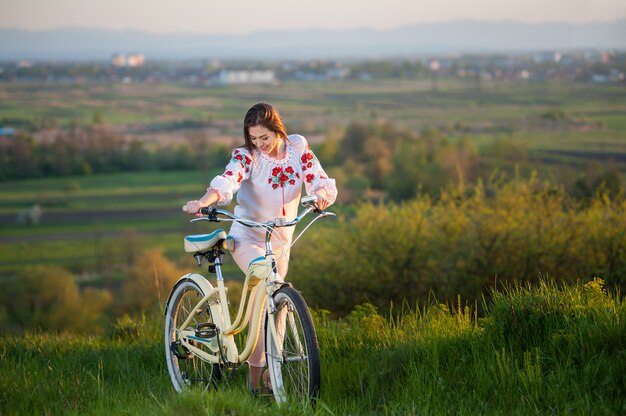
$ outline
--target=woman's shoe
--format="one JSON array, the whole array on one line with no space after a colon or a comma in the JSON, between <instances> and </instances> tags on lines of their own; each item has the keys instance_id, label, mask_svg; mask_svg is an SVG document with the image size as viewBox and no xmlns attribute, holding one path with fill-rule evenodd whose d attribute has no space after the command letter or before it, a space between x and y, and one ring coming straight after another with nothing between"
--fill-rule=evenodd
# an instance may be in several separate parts
<instances>
[{"instance_id":1,"label":"woman's shoe","mask_svg":"<svg viewBox=\"0 0 626 416\"><path fill-rule=\"evenodd\" d=\"M248 374L248 385L251 392L255 397L260 397L273 396L273 392L271 384L271 380L269 372L269 369L266 368L263 372L261 376L262 387L256 388L252 388L250 377Z\"/></svg>"},{"instance_id":2,"label":"woman's shoe","mask_svg":"<svg viewBox=\"0 0 626 416\"><path fill-rule=\"evenodd\" d=\"M263 372L262 375L262 379L263 385L267 388L271 390L272 388L271 378L270 376L269 369L266 368Z\"/></svg>"},{"instance_id":3,"label":"woman's shoe","mask_svg":"<svg viewBox=\"0 0 626 416\"><path fill-rule=\"evenodd\" d=\"M262 387L264 388L254 389L252 390L252 394L256 397L266 397L273 396L273 391L272 389L267 387Z\"/></svg>"}]
</instances>

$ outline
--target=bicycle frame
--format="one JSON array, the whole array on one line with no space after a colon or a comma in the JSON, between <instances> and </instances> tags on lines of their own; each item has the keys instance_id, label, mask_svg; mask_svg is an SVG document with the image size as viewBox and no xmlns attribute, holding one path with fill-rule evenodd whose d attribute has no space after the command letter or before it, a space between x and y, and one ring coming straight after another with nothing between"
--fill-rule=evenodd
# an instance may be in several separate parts
<instances>
[{"instance_id":1,"label":"bicycle frame","mask_svg":"<svg viewBox=\"0 0 626 416\"><path fill-rule=\"evenodd\" d=\"M247 360L258 342L262 318L262 310L269 296L273 292L272 288L276 279L276 273L271 270L271 265L274 260L273 254L263 260L257 261L250 266L247 271L238 314L233 325L230 318L230 313L224 281L221 272L221 263L216 258L217 287L213 287L207 282L212 290L201 299L187 319L180 327L185 328L208 301L212 320L220 330L215 338L205 339L196 337L194 330L184 330L180 331L182 345L202 359L212 363L218 363L222 362L220 355L224 354L228 362L240 364ZM251 329L247 337L245 347L240 355L233 336L243 331L249 324ZM189 342L189 340L205 343L216 355L211 354ZM272 328L272 336L276 335L275 328ZM255 302L251 301L254 292ZM223 351L218 351L221 344ZM248 319L252 315L252 322ZM246 311L243 315L244 306ZM252 291L256 287L256 291ZM220 337L217 341L216 337Z\"/></svg>"}]
</instances>

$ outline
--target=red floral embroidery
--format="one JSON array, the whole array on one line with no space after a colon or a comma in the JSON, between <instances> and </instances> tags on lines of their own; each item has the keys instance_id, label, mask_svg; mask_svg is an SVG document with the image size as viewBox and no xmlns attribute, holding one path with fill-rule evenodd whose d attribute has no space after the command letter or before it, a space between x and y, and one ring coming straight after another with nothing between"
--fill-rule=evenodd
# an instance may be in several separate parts
<instances>
[{"instance_id":1,"label":"red floral embroidery","mask_svg":"<svg viewBox=\"0 0 626 416\"><path fill-rule=\"evenodd\" d=\"M295 170L292 166L288 166L283 169L282 167L274 167L271 171L271 176L268 180L268 184L272 184L272 188L276 189L279 187L283 187L287 184L292 185L296 185L296 178L300 178L299 174L295 172Z\"/></svg>"},{"instance_id":2,"label":"red floral embroidery","mask_svg":"<svg viewBox=\"0 0 626 416\"><path fill-rule=\"evenodd\" d=\"M227 171L226 170L225 175L232 176L233 176L233 172L231 171Z\"/></svg>"},{"instance_id":3,"label":"red floral embroidery","mask_svg":"<svg viewBox=\"0 0 626 416\"><path fill-rule=\"evenodd\" d=\"M302 168L303 171L306 171L307 169L311 169L316 161L315 157L308 146L307 147L307 151L301 156Z\"/></svg>"},{"instance_id":4,"label":"red floral embroidery","mask_svg":"<svg viewBox=\"0 0 626 416\"><path fill-rule=\"evenodd\" d=\"M307 173L306 178L307 183L311 183L314 180L315 176L314 174L308 174Z\"/></svg>"},{"instance_id":5,"label":"red floral embroidery","mask_svg":"<svg viewBox=\"0 0 626 416\"><path fill-rule=\"evenodd\" d=\"M244 154L239 150L235 150L231 159L231 162L238 163L239 163L246 173L250 172L250 166L252 162L251 158Z\"/></svg>"},{"instance_id":6,"label":"red floral embroidery","mask_svg":"<svg viewBox=\"0 0 626 416\"><path fill-rule=\"evenodd\" d=\"M237 182L241 182L243 178L243 176L240 171L238 174Z\"/></svg>"}]
</instances>

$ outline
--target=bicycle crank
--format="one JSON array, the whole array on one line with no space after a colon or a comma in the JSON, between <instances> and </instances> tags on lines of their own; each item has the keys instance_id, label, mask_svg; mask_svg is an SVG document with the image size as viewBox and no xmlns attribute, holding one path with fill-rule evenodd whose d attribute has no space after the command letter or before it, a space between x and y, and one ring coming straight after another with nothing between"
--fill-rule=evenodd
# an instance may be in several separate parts
<instances>
[{"instance_id":1,"label":"bicycle crank","mask_svg":"<svg viewBox=\"0 0 626 416\"><path fill-rule=\"evenodd\" d=\"M175 356L179 359L185 359L189 358L192 354L185 346L183 346L180 340L176 341L171 342L170 346L170 350L174 356Z\"/></svg>"}]
</instances>

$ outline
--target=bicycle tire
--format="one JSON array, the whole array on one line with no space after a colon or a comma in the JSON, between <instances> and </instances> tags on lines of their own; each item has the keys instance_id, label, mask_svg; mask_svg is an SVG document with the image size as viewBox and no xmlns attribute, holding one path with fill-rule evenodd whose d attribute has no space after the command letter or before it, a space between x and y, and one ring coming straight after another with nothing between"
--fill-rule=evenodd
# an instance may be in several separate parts
<instances>
[{"instance_id":1,"label":"bicycle tire","mask_svg":"<svg viewBox=\"0 0 626 416\"><path fill-rule=\"evenodd\" d=\"M198 357L181 346L177 353L186 357L182 358L174 353L172 344L177 342L177 331L181 329L176 325L182 325L189 315L190 311L204 296L203 289L192 280L182 280L173 290L166 312L164 330L165 351L168 370L172 383L176 391L180 392L189 387L194 386L206 389L221 379L222 374L220 365L203 361ZM211 316L207 306L206 310L198 314L190 323L189 327L194 328L199 323L211 322ZM203 345L199 340L194 346Z\"/></svg>"},{"instance_id":2,"label":"bicycle tire","mask_svg":"<svg viewBox=\"0 0 626 416\"><path fill-rule=\"evenodd\" d=\"M314 406L319 395L321 380L319 351L316 333L311 316L305 301L299 292L290 287L283 287L274 293L273 297L276 308L276 314L267 313L265 333L266 358L272 384L272 391L276 402L281 403L290 402ZM279 339L282 334L283 353L280 358L269 326L269 319L274 319ZM284 313L284 320L280 315Z\"/></svg>"}]
</instances>

